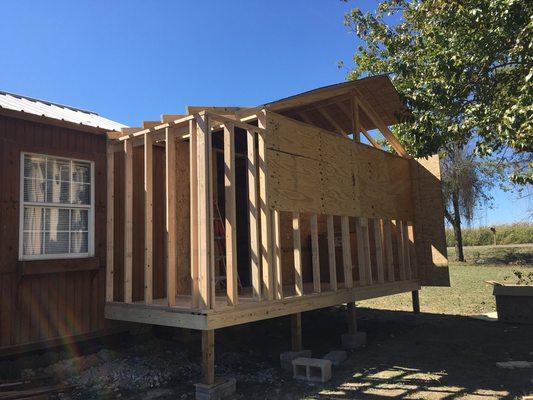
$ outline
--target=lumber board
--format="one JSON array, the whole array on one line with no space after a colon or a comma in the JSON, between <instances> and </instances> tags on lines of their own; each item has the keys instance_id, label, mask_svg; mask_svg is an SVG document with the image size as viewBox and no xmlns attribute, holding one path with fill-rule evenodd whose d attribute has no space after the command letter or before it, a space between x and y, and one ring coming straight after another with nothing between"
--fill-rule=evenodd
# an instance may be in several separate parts
<instances>
[{"instance_id":1,"label":"lumber board","mask_svg":"<svg viewBox=\"0 0 533 400\"><path fill-rule=\"evenodd\" d=\"M199 225L198 212L198 185L193 183L198 181L197 156L198 158L197 139L197 122L193 120L189 122L190 139L189 144L190 185L190 236L191 266L190 270L191 280L191 304L192 308L199 308L199 302L199 248L198 244L199 236L198 223Z\"/></svg>"},{"instance_id":2,"label":"lumber board","mask_svg":"<svg viewBox=\"0 0 533 400\"><path fill-rule=\"evenodd\" d=\"M310 218L311 232L312 258L313 287L315 292L321 292L320 266L319 246L318 237L318 218L316 214L312 214Z\"/></svg>"},{"instance_id":3,"label":"lumber board","mask_svg":"<svg viewBox=\"0 0 533 400\"><path fill-rule=\"evenodd\" d=\"M303 278L301 246L300 218L300 214L294 211L292 215L293 239L294 264L295 280L295 291L297 296L303 296Z\"/></svg>"},{"instance_id":4,"label":"lumber board","mask_svg":"<svg viewBox=\"0 0 533 400\"><path fill-rule=\"evenodd\" d=\"M257 162L257 155L255 135L254 131L249 130L247 133L247 167L248 189L248 207L250 238L250 254L251 276L254 300L260 300L262 295L261 288L260 254L259 222L258 201Z\"/></svg>"},{"instance_id":5,"label":"lumber board","mask_svg":"<svg viewBox=\"0 0 533 400\"><path fill-rule=\"evenodd\" d=\"M114 297L114 287L113 289L114 281L114 206L115 202L114 187L114 153L112 149L111 150L109 142L107 145L107 183L106 187L107 191L106 224L106 301L113 301Z\"/></svg>"},{"instance_id":6,"label":"lumber board","mask_svg":"<svg viewBox=\"0 0 533 400\"><path fill-rule=\"evenodd\" d=\"M395 281L393 258L393 246L392 241L391 220L382 220L383 228L383 244L387 275L387 281Z\"/></svg>"},{"instance_id":7,"label":"lumber board","mask_svg":"<svg viewBox=\"0 0 533 400\"><path fill-rule=\"evenodd\" d=\"M327 231L328 251L329 273L329 278L330 290L335 291L337 290L337 280L335 244L334 225L334 217L331 215L327 215Z\"/></svg>"},{"instance_id":8,"label":"lumber board","mask_svg":"<svg viewBox=\"0 0 533 400\"><path fill-rule=\"evenodd\" d=\"M225 196L225 213L226 257L226 287L227 291L228 305L234 305L238 304L238 290L237 267L237 231L235 181L235 132L234 125L227 122L224 126L224 174Z\"/></svg>"},{"instance_id":9,"label":"lumber board","mask_svg":"<svg viewBox=\"0 0 533 400\"><path fill-rule=\"evenodd\" d=\"M128 303L132 303L132 274L133 252L133 149L131 141L124 141L124 154L125 164L124 171L125 177L124 181L125 187L124 191L125 195L124 214L124 302Z\"/></svg>"},{"instance_id":10,"label":"lumber board","mask_svg":"<svg viewBox=\"0 0 533 400\"><path fill-rule=\"evenodd\" d=\"M145 245L144 280L144 298L146 303L151 303L153 299L153 141L150 135L145 135L144 138L145 142L144 149L144 193L145 215Z\"/></svg>"},{"instance_id":11,"label":"lumber board","mask_svg":"<svg viewBox=\"0 0 533 400\"><path fill-rule=\"evenodd\" d=\"M373 236L374 240L374 245L376 258L377 278L377 283L384 283L385 281L384 261L383 252L383 241L382 220L378 219L372 220L372 224L374 232Z\"/></svg>"},{"instance_id":12,"label":"lumber board","mask_svg":"<svg viewBox=\"0 0 533 400\"><path fill-rule=\"evenodd\" d=\"M166 293L169 306L175 306L176 284L176 257L177 253L176 230L176 203L175 199L176 187L176 178L175 174L176 160L176 146L175 135L171 128L165 129L166 153L166 163L165 167L166 175L166 246Z\"/></svg>"},{"instance_id":13,"label":"lumber board","mask_svg":"<svg viewBox=\"0 0 533 400\"><path fill-rule=\"evenodd\" d=\"M282 261L281 257L282 253L281 235L281 231L280 212L276 210L272 211L273 222L272 226L273 232L274 259L275 273L275 298L279 300L283 298L283 278Z\"/></svg>"},{"instance_id":14,"label":"lumber board","mask_svg":"<svg viewBox=\"0 0 533 400\"><path fill-rule=\"evenodd\" d=\"M344 282L344 287L349 288L353 287L352 258L351 254L350 241L350 237L349 216L341 216L341 229L342 251L343 260Z\"/></svg>"}]
</instances>

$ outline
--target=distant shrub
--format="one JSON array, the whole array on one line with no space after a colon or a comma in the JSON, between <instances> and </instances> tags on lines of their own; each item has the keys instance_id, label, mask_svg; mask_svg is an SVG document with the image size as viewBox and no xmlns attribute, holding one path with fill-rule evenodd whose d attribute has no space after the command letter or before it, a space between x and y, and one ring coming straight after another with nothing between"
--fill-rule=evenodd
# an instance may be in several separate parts
<instances>
[{"instance_id":1,"label":"distant shrub","mask_svg":"<svg viewBox=\"0 0 533 400\"><path fill-rule=\"evenodd\" d=\"M527 223L516 223L512 224L508 224L496 225L496 241L498 245L533 243L533 224ZM462 230L463 240L463 245L466 246L489 245L493 245L493 235L489 227L483 227L479 228L466 228ZM446 231L446 240L448 246L454 246L455 242L453 231L453 229L449 228Z\"/></svg>"}]
</instances>

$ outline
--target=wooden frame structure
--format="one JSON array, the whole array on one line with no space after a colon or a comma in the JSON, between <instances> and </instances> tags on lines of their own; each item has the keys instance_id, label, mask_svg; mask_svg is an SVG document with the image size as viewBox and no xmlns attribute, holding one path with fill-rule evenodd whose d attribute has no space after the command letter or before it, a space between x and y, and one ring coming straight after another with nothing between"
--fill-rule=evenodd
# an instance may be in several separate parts
<instances>
[{"instance_id":1,"label":"wooden frame structure","mask_svg":"<svg viewBox=\"0 0 533 400\"><path fill-rule=\"evenodd\" d=\"M130 128L108 145L108 205L108 230L107 253L107 289L105 315L111 319L203 330L204 360L212 366L213 330L219 328L377 297L418 290L424 284L447 284L446 251L442 221L438 159L413 160L387 127L391 121L381 117L360 87L345 85L340 95L338 88L298 96L255 108L189 107L185 116L163 116L160 123L145 123L142 128ZM154 208L165 207L165 244L163 265L156 265ZM369 131L377 128L397 154L385 151ZM142 273L132 273L133 254L143 254ZM143 292L132 297L132 280L141 279ZM133 249L133 239L142 232L144 249ZM156 176L164 176L164 187L155 195ZM140 205L142 216L134 227L133 208ZM122 174L123 187L117 187L114 176ZM372 147L359 142L360 133L366 136ZM212 383L213 373L209 366L205 383ZM242 286L240 273L247 274L248 286ZM156 267L164 270L157 281L154 277ZM246 201L246 208L237 207L238 198ZM113 291L122 284L123 288L120 298ZM156 158L164 160L155 174ZM188 201L181 201L180 186ZM178 223L181 233L186 228L186 235L178 236ZM117 267L123 281L117 282ZM141 167L134 168L137 155ZM432 199L431 210L424 202ZM117 201L116 190L123 192ZM220 216L223 235L217 222ZM114 215L118 209L125 215Z\"/></svg>"}]
</instances>

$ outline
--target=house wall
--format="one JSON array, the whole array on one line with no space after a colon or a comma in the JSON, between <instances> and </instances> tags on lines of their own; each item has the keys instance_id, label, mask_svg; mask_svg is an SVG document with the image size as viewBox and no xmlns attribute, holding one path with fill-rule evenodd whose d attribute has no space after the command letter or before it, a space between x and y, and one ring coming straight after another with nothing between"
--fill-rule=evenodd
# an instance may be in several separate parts
<instances>
[{"instance_id":1,"label":"house wall","mask_svg":"<svg viewBox=\"0 0 533 400\"><path fill-rule=\"evenodd\" d=\"M8 117L0 116L0 354L18 346L45 342L56 339L99 332L112 325L104 319L104 313L106 221L106 187L105 183L106 145L105 136ZM20 154L25 151L94 161L95 185L95 257L91 259L50 260L19 262Z\"/></svg>"}]
</instances>

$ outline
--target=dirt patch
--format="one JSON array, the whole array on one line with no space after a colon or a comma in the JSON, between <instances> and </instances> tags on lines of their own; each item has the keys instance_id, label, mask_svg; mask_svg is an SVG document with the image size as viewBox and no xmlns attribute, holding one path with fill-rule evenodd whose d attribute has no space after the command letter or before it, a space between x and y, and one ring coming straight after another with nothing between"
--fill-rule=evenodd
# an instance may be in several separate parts
<instances>
[{"instance_id":1,"label":"dirt patch","mask_svg":"<svg viewBox=\"0 0 533 400\"><path fill-rule=\"evenodd\" d=\"M223 329L216 332L216 372L218 376L234 376L237 380L237 399L349 399L394 397L434 399L455 398L518 398L533 391L533 368L506 369L497 367L497 363L512 361L533 361L533 326L503 324L476 320L464 317L429 314L415 315L403 312L358 309L358 328L368 333L368 347L349 354L349 359L334 371L332 380L323 385L295 381L279 368L279 353L288 349L290 343L288 318L280 318L239 327ZM179 330L162 329L123 339L121 343L105 346L81 357L61 359L43 368L25 369L23 373L36 376L48 374L58 381L76 385L76 390L58 397L62 399L193 399L193 384L200 379L200 337L198 333L180 334L178 340L174 337ZM303 329L304 347L313 350L314 356L321 356L331 350L339 348L340 336L345 330L345 317L341 308L303 313Z\"/></svg>"}]
</instances>

